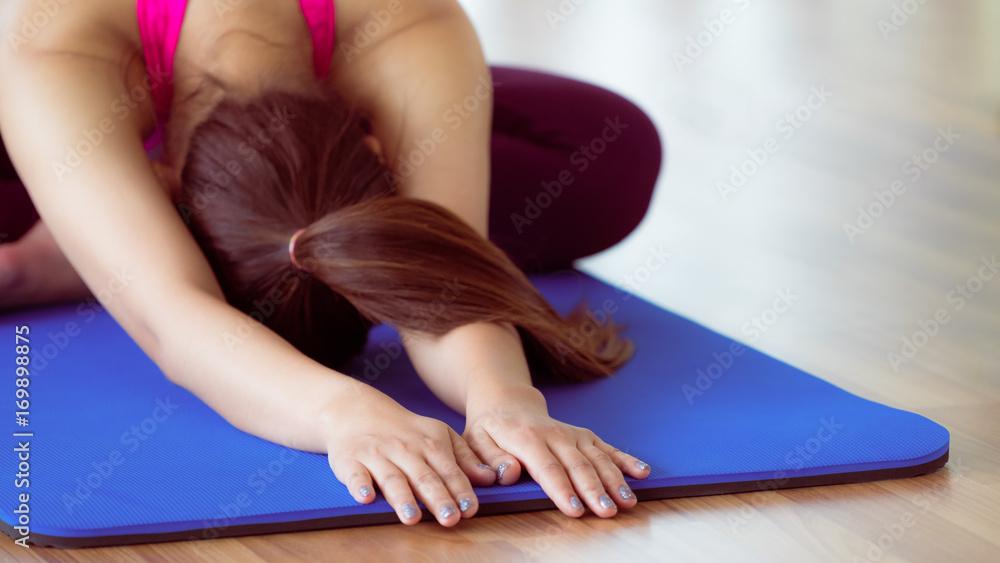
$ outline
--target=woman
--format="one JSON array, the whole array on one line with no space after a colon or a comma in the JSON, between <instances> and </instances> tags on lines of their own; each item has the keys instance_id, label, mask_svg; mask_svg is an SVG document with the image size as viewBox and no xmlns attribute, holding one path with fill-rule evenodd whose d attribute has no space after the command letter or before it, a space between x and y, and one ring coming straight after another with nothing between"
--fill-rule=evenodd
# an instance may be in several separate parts
<instances>
[{"instance_id":1,"label":"woman","mask_svg":"<svg viewBox=\"0 0 1000 563\"><path fill-rule=\"evenodd\" d=\"M42 219L20 241L0 246L0 269L8 270L5 305L40 303L99 291L124 270L129 283L102 304L172 381L193 392L237 428L288 447L329 454L331 468L359 502L372 503L376 484L406 525L420 521L419 500L447 527L475 514L478 507L472 486L515 483L525 469L564 513L577 518L588 508L605 518L637 502L622 474L643 479L650 468L584 430L551 419L534 382L583 380L607 375L627 359L632 349L610 323L583 339L574 338L574 319L560 319L527 283L521 271L552 270L610 246L631 231L643 215L659 168L660 146L652 125L635 106L601 89L538 73L487 67L470 23L455 0L398 1L358 0L328 1L219 0L215 2L20 0L5 6L0 127L8 154ZM440 422L413 414L377 390L332 368L357 353L375 321L395 325L416 371L441 400L467 417L462 437ZM4 201L13 240L31 219L15 183L6 181ZM158 160L145 153L159 133L164 137ZM437 294L445 306L429 307Z\"/></svg>"}]
</instances>

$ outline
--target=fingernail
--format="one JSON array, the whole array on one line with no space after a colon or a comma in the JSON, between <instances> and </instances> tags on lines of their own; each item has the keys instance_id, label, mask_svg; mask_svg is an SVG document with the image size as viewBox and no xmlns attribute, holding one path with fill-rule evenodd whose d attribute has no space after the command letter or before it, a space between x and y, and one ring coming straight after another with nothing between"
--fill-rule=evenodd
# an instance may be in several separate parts
<instances>
[{"instance_id":1,"label":"fingernail","mask_svg":"<svg viewBox=\"0 0 1000 563\"><path fill-rule=\"evenodd\" d=\"M633 498L635 496L632 490L626 485L622 485L619 490L621 497L626 500Z\"/></svg>"},{"instance_id":2,"label":"fingernail","mask_svg":"<svg viewBox=\"0 0 1000 563\"><path fill-rule=\"evenodd\" d=\"M491 466L484 464L479 464L479 468L490 471L495 471Z\"/></svg>"},{"instance_id":3,"label":"fingernail","mask_svg":"<svg viewBox=\"0 0 1000 563\"><path fill-rule=\"evenodd\" d=\"M603 508L611 508L617 506L611 498L611 497L605 494L600 497L599 500L600 503Z\"/></svg>"},{"instance_id":4,"label":"fingernail","mask_svg":"<svg viewBox=\"0 0 1000 563\"><path fill-rule=\"evenodd\" d=\"M444 505L440 508L439 513L441 519L446 519L457 512L454 506L449 504L450 505Z\"/></svg>"},{"instance_id":5,"label":"fingernail","mask_svg":"<svg viewBox=\"0 0 1000 563\"><path fill-rule=\"evenodd\" d=\"M641 470L644 470L649 469L649 465L643 461L637 460L635 463L637 467Z\"/></svg>"},{"instance_id":6,"label":"fingernail","mask_svg":"<svg viewBox=\"0 0 1000 563\"><path fill-rule=\"evenodd\" d=\"M359 493L363 498L369 496L373 494L373 492L371 488L367 486L363 486L359 488Z\"/></svg>"},{"instance_id":7,"label":"fingernail","mask_svg":"<svg viewBox=\"0 0 1000 563\"><path fill-rule=\"evenodd\" d=\"M462 512L468 511L473 505L473 500L470 498L464 498L459 500L459 507Z\"/></svg>"},{"instance_id":8,"label":"fingernail","mask_svg":"<svg viewBox=\"0 0 1000 563\"><path fill-rule=\"evenodd\" d=\"M570 501L571 507L576 510L582 510L585 508L579 498L575 496L571 496Z\"/></svg>"},{"instance_id":9,"label":"fingernail","mask_svg":"<svg viewBox=\"0 0 1000 563\"><path fill-rule=\"evenodd\" d=\"M402 508L402 512L405 519L410 519L418 515L418 511L415 505L411 503L405 503Z\"/></svg>"},{"instance_id":10,"label":"fingernail","mask_svg":"<svg viewBox=\"0 0 1000 563\"><path fill-rule=\"evenodd\" d=\"M498 466L496 470L497 474L497 481L501 480L505 471L510 467L510 463L504 462Z\"/></svg>"}]
</instances>

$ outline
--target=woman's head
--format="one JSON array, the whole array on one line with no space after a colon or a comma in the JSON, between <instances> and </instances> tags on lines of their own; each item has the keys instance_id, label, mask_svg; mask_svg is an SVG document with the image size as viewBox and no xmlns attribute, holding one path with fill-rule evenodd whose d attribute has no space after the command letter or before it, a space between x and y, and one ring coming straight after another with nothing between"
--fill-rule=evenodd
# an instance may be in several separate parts
<instances>
[{"instance_id":1,"label":"woman's head","mask_svg":"<svg viewBox=\"0 0 1000 563\"><path fill-rule=\"evenodd\" d=\"M194 131L181 176L180 212L208 257L228 300L280 334L304 353L333 368L361 352L374 322L441 335L468 322L508 322L519 329L536 383L587 380L610 374L631 356L631 343L619 338L611 322L583 337L577 328L585 310L579 309L567 319L560 318L502 251L445 208L429 202L396 196L391 176L367 141L362 120L333 92L322 90L304 94L272 90L253 100L224 99ZM302 269L292 264L288 240L302 228L294 250Z\"/></svg>"}]
</instances>

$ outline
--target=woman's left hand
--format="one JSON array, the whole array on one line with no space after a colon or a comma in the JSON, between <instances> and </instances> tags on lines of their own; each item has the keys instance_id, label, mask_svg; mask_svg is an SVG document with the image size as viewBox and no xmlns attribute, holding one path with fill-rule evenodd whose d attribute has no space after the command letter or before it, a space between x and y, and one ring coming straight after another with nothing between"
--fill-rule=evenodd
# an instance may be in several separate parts
<instances>
[{"instance_id":1,"label":"woman's left hand","mask_svg":"<svg viewBox=\"0 0 1000 563\"><path fill-rule=\"evenodd\" d=\"M498 470L498 484L512 484L519 480L522 466L543 489L561 511L573 518L584 514L584 504L600 517L612 517L622 508L630 508L638 502L625 481L623 473L635 478L646 478L650 472L648 465L604 442L591 431L555 420L549 416L541 392L531 387L519 389L515 396L498 397L487 405L479 405L467 411L467 423L463 437L479 458Z\"/></svg>"}]
</instances>

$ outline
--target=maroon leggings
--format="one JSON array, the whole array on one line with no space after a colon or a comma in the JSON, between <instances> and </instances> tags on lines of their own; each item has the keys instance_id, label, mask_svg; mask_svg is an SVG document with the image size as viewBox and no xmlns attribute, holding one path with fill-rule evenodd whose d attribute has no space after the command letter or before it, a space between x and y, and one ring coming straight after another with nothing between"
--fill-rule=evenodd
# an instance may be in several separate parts
<instances>
[{"instance_id":1,"label":"maroon leggings","mask_svg":"<svg viewBox=\"0 0 1000 563\"><path fill-rule=\"evenodd\" d=\"M494 67L491 72L495 83L489 237L525 271L536 272L569 268L574 260L609 248L630 233L645 215L661 164L661 144L654 125L638 107L621 97L602 88L553 75L526 70ZM39 218L0 144L0 243L16 240Z\"/></svg>"}]
</instances>

